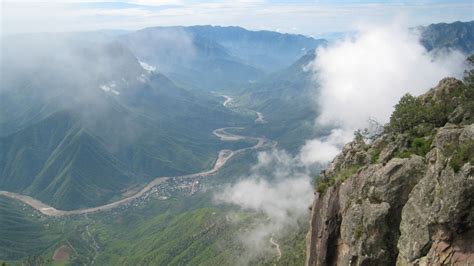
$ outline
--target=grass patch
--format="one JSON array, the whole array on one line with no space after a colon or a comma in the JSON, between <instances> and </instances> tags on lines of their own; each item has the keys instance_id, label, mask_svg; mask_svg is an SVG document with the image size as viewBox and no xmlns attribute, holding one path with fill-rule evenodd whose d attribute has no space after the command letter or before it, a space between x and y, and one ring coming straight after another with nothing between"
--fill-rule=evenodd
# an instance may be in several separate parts
<instances>
[{"instance_id":1,"label":"grass patch","mask_svg":"<svg viewBox=\"0 0 474 266\"><path fill-rule=\"evenodd\" d=\"M325 180L319 179L316 185L316 189L318 193L322 193L326 191L328 188L340 183L344 182L346 180L360 169L360 166L356 165L347 168L339 170L336 174Z\"/></svg>"},{"instance_id":2,"label":"grass patch","mask_svg":"<svg viewBox=\"0 0 474 266\"><path fill-rule=\"evenodd\" d=\"M355 229L354 234L354 236L356 240L359 240L362 236L364 232L364 229L362 225L360 225Z\"/></svg>"},{"instance_id":3,"label":"grass patch","mask_svg":"<svg viewBox=\"0 0 474 266\"><path fill-rule=\"evenodd\" d=\"M461 145L457 151L453 151L452 153L453 155L449 163L453 170L457 173L465 163L469 162L470 164L474 164L474 140L469 141L466 145Z\"/></svg>"},{"instance_id":4,"label":"grass patch","mask_svg":"<svg viewBox=\"0 0 474 266\"><path fill-rule=\"evenodd\" d=\"M430 136L428 137L422 137L410 138L408 141L408 148L405 148L397 152L394 156L394 157L401 158L408 158L413 154L415 154L423 157L430 151L432 142L432 137Z\"/></svg>"},{"instance_id":5,"label":"grass patch","mask_svg":"<svg viewBox=\"0 0 474 266\"><path fill-rule=\"evenodd\" d=\"M382 147L377 147L379 148L374 148L374 149L370 151L371 161L373 163L377 162L379 159L382 149Z\"/></svg>"},{"instance_id":6,"label":"grass patch","mask_svg":"<svg viewBox=\"0 0 474 266\"><path fill-rule=\"evenodd\" d=\"M414 153L421 156L425 156L430 150L432 142L432 138L430 137L427 138L423 137L418 137L420 138L415 138L411 143L411 148L413 152Z\"/></svg>"}]
</instances>

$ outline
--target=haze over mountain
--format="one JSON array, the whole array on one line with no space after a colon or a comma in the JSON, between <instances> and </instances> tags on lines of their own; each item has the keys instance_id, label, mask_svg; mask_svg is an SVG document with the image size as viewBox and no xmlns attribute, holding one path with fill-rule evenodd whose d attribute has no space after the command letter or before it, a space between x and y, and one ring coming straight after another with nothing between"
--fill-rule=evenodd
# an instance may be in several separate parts
<instances>
[{"instance_id":1,"label":"haze over mountain","mask_svg":"<svg viewBox=\"0 0 474 266\"><path fill-rule=\"evenodd\" d=\"M452 23L444 23L432 24L426 27L422 27L418 28L422 31L422 44L430 51L434 49L450 49L459 50L466 54L470 54L474 52L474 21L466 22L460 22L459 21Z\"/></svg>"},{"instance_id":2,"label":"haze over mountain","mask_svg":"<svg viewBox=\"0 0 474 266\"><path fill-rule=\"evenodd\" d=\"M2 60L2 116L1 158L0 170L2 174L1 187L8 190L28 193L62 208L73 208L104 203L128 187L158 176L187 173L210 166L217 152L222 146L211 133L218 126L232 125L240 118L222 107L219 102L198 96L178 87L162 74L144 69L132 53L119 42L94 34L27 36L13 37L5 42Z\"/></svg>"},{"instance_id":3,"label":"haze over mountain","mask_svg":"<svg viewBox=\"0 0 474 266\"><path fill-rule=\"evenodd\" d=\"M273 73L266 76L255 83L244 87L240 90L235 92L239 97L238 103L247 106L264 114L267 122L254 129L257 132L267 134L278 141L280 146L293 151L299 149L306 139L318 134L312 126L314 118L318 112L314 106L315 86L312 73L309 71L308 66L315 58L315 51L309 51L290 66L282 70ZM325 132L323 128L319 133Z\"/></svg>"},{"instance_id":4,"label":"haze over mountain","mask_svg":"<svg viewBox=\"0 0 474 266\"><path fill-rule=\"evenodd\" d=\"M331 43L301 35L264 31L252 31L239 27L202 26L150 27L136 31L20 34L2 37L0 70L0 262L34 265L298 265L330 262L332 258L347 259L346 253L334 249L331 240L341 239L358 262L392 263L398 259L409 264L430 254L439 254L436 243L449 242L451 251L463 246L472 234L472 204L469 198L472 185L468 177L472 170L472 80L447 79L425 95L417 98L405 96L390 119L394 105L405 92L419 94L434 86L438 80L452 73L461 79L463 70L469 67L464 61L473 50L473 22L454 22L418 27L419 35L398 25L374 27ZM342 149L347 140L372 116L389 125L356 132L356 140ZM419 237L426 245L421 247L411 235L410 216L424 229ZM426 197L442 205L433 204L421 214L413 209L420 208ZM444 228L453 238L432 235L431 228ZM444 168L438 174L422 175L422 170L429 167ZM402 243L417 246L415 256ZM455 183L438 185L433 177L445 182L451 178ZM315 190L316 194L311 215L308 210ZM333 161L318 179L314 175ZM434 217L436 223L427 223L425 217ZM332 123L319 123L322 116ZM308 246L305 239L310 221ZM464 190L455 190L456 184L461 184Z\"/></svg>"},{"instance_id":5,"label":"haze over mountain","mask_svg":"<svg viewBox=\"0 0 474 266\"><path fill-rule=\"evenodd\" d=\"M304 141L328 130L323 127L314 128L312 124L319 111L314 99L318 97L318 85L311 70L311 65L315 59L316 50L308 52L288 67L270 74L259 80L255 83L234 91L243 105L249 106L253 109L265 114L267 120L271 122L267 125L263 125L255 130L269 134L278 141L285 148L291 150L298 149ZM473 33L474 27L473 22L457 22L448 24L444 23L430 25L426 27L418 27L420 42L426 50L435 53L443 53L449 49L462 52L464 57L474 52L472 48L474 41ZM354 33L353 37L347 36L339 40L352 39L358 34Z\"/></svg>"},{"instance_id":6,"label":"haze over mountain","mask_svg":"<svg viewBox=\"0 0 474 266\"><path fill-rule=\"evenodd\" d=\"M256 81L267 73L284 68L289 65L307 52L326 42L301 35L284 34L267 31L249 31L239 27L191 26L193 27L162 27L148 28L119 37L137 56L141 60L153 66L173 79L188 86L214 90L220 90L224 88Z\"/></svg>"}]
</instances>

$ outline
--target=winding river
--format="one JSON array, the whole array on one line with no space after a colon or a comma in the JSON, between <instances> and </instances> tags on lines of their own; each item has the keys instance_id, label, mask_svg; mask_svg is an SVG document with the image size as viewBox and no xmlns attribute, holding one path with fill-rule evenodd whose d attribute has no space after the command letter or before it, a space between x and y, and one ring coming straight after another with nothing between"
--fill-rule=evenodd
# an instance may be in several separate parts
<instances>
[{"instance_id":1,"label":"winding river","mask_svg":"<svg viewBox=\"0 0 474 266\"><path fill-rule=\"evenodd\" d=\"M156 186L172 178L194 178L199 176L203 177L211 175L217 172L235 155L249 150L253 150L272 145L272 142L262 137L251 137L238 135L225 131L232 128L228 127L226 128L220 128L213 131L213 134L223 141L254 140L258 142L253 146L236 150L221 150L218 154L216 161L211 169L191 174L186 175L169 177L165 176L156 178L146 185L138 192L128 197L103 205L95 207L73 210L61 210L57 209L29 196L7 191L0 191L0 196L3 196L20 201L32 207L45 215L50 216L58 217L91 213L109 210L130 202L139 198ZM225 99L223 105L227 107L227 104L233 100L230 96L222 95ZM241 129L243 128L233 127L235 129Z\"/></svg>"}]
</instances>

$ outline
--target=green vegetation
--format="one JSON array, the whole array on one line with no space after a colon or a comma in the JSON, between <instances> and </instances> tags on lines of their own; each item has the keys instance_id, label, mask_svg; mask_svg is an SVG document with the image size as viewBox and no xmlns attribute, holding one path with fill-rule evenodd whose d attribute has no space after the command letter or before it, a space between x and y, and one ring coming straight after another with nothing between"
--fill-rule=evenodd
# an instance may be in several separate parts
<instances>
[{"instance_id":1,"label":"green vegetation","mask_svg":"<svg viewBox=\"0 0 474 266\"><path fill-rule=\"evenodd\" d=\"M388 133L402 138L404 145L396 152L395 157L406 158L414 154L425 156L430 149L433 138L435 132L435 128L444 126L447 122L458 124L470 124L474 122L474 56L470 56L467 61L472 67L465 72L464 82L450 81L450 87L437 92L429 91L425 97L417 97L407 94L401 98L390 118L390 122L386 129ZM463 147L458 151L452 151L453 157L450 162L452 166L457 172L462 162L469 161L469 157L470 145ZM375 152L373 159L377 157Z\"/></svg>"},{"instance_id":2,"label":"green vegetation","mask_svg":"<svg viewBox=\"0 0 474 266\"><path fill-rule=\"evenodd\" d=\"M356 165L347 168L341 169L333 175L327 179L319 179L316 183L316 189L318 193L322 193L327 190L327 188L331 187L337 184L339 184L343 182L348 178L357 172L360 168L360 166Z\"/></svg>"},{"instance_id":3,"label":"green vegetation","mask_svg":"<svg viewBox=\"0 0 474 266\"><path fill-rule=\"evenodd\" d=\"M354 236L356 240L359 240L362 236L364 233L364 227L362 225L358 225L354 232Z\"/></svg>"},{"instance_id":4,"label":"green vegetation","mask_svg":"<svg viewBox=\"0 0 474 266\"><path fill-rule=\"evenodd\" d=\"M91 230L102 247L101 252L97 260L97 264L140 265L144 264L163 265L230 265L237 261L244 251L239 239L241 232L250 226L256 218L254 214L240 211L234 208L215 206L213 202L213 190L203 193L198 193L190 197L172 197L164 201L153 200L142 207L132 208L125 212L113 213L104 213L90 218L98 220ZM209 186L219 186L223 181L228 182L246 174L248 167L256 158L251 154L240 154L213 177L204 182Z\"/></svg>"},{"instance_id":5,"label":"green vegetation","mask_svg":"<svg viewBox=\"0 0 474 266\"><path fill-rule=\"evenodd\" d=\"M473 140L464 145L462 145L457 149L452 151L452 156L449 162L450 166L452 167L455 172L458 172L464 164L468 162L472 165L474 165L474 140Z\"/></svg>"},{"instance_id":6,"label":"green vegetation","mask_svg":"<svg viewBox=\"0 0 474 266\"><path fill-rule=\"evenodd\" d=\"M0 198L0 260L7 260L12 261L25 258L37 256L49 249L53 247L60 237L61 231L57 226L57 222L49 219L42 219L36 215L32 215L30 210L25 211L21 204L1 196Z\"/></svg>"},{"instance_id":7,"label":"green vegetation","mask_svg":"<svg viewBox=\"0 0 474 266\"><path fill-rule=\"evenodd\" d=\"M391 116L390 121L390 130L396 132L404 132L412 129L422 121L422 116L421 112L422 106L421 100L409 94L405 94L395 106L395 109Z\"/></svg>"},{"instance_id":8,"label":"green vegetation","mask_svg":"<svg viewBox=\"0 0 474 266\"><path fill-rule=\"evenodd\" d=\"M379 147L375 148L370 151L371 161L373 163L377 162L379 158L380 154L382 150L382 147Z\"/></svg>"},{"instance_id":9,"label":"green vegetation","mask_svg":"<svg viewBox=\"0 0 474 266\"><path fill-rule=\"evenodd\" d=\"M15 201L1 197L7 205L4 210L15 210L16 214L30 221L35 227L24 221L16 221L21 228L4 235L1 229L12 230L1 219L7 215L0 214L0 232L5 238L0 239L0 252L12 241L21 241L26 251L18 256L0 253L0 257L10 262L38 265L56 263L51 261L54 250L63 245L67 245L74 248L68 261L63 265L80 265L89 264L96 255L95 263L99 265L140 265L144 264L161 265L233 265L245 255L246 250L239 238L244 231L252 227L256 222L266 218L257 213L246 212L227 206L217 206L212 204L213 190L186 197L180 195L172 196L165 200L154 199L138 206L101 213L61 218L48 218L37 214L31 216L32 210ZM304 263L306 221L303 221L299 230L283 236L275 238L284 253L278 265L299 265ZM221 186L223 180L229 182L247 173L249 165L256 160L255 154L241 154L212 178L204 181L207 187ZM250 265L268 265L276 263L276 257L273 252L254 259ZM36 235L41 236L39 244L30 245L36 241ZM98 254L94 248L94 240L100 247ZM27 226L28 230L22 229L21 225ZM49 230L43 228L50 223ZM27 239L35 240L30 243Z\"/></svg>"},{"instance_id":10,"label":"green vegetation","mask_svg":"<svg viewBox=\"0 0 474 266\"><path fill-rule=\"evenodd\" d=\"M106 40L95 35L85 36L72 34L71 38L52 40L39 34L31 43L26 35L24 47L6 43L11 51L22 53L34 52L51 59L46 61L25 55L27 70L13 55L2 57L2 66L15 65L19 67L5 67L2 82L0 114L0 189L31 195L59 209L73 209L103 204L120 197L122 193L133 186L144 183L158 176L170 176L193 173L211 167L219 150L247 145L247 142L223 142L211 133L214 129L227 126L244 125L253 121L222 106L222 101L209 93L196 93L179 87L162 74L145 72L131 51L116 40ZM78 60L72 64L62 55L70 53ZM37 45L37 49L24 49L33 43L38 44L44 41L44 45ZM103 86L113 86L116 93L102 90ZM64 51L46 48L60 46Z\"/></svg>"},{"instance_id":11,"label":"green vegetation","mask_svg":"<svg viewBox=\"0 0 474 266\"><path fill-rule=\"evenodd\" d=\"M177 67L172 76L184 84L208 89L210 85L231 85L245 80L244 89L225 88L240 96L236 101L240 107L262 111L268 123L256 124L248 116L255 113L239 114L222 107L221 100L202 91L196 92L179 87L163 75L145 73L132 53L118 43L78 46L86 54L77 55L82 60L95 59L64 68L64 63L57 57L40 64L32 61L27 64L44 68L5 74L10 83L4 85L12 90L0 90L0 98L5 99L0 107L0 188L28 194L62 209L72 209L105 203L117 198L126 190L160 175L176 175L195 172L210 167L220 149L235 149L254 144L247 141L221 142L211 133L215 128L246 125L245 134L264 135L278 141L281 146L291 151L297 151L307 138L326 133L329 129L321 128L315 133L312 124L316 113L310 92L315 90L311 72L302 71L314 58L314 53L308 53L291 66L254 83L248 81L264 74L260 70L232 58L225 50L234 47L231 41L226 48L213 39L196 39L198 61L186 73ZM55 218L45 217L20 203L0 196L0 259L12 264L41 265L89 265L94 261L96 265L232 265L246 254L239 237L263 217L258 214L212 203L213 189L247 174L248 166L255 162L255 154L238 154L231 165L227 165L215 176L202 182L209 191L188 196L173 195L164 200L154 199L87 216ZM447 123L472 123L474 119L474 69L466 72L465 82L441 97L423 99L405 95L396 106L386 133L399 136L404 145L396 155L401 157L417 154L423 156L430 150L434 129ZM304 265L306 223L287 235L275 235L283 254L278 262L274 254L265 254L249 263L253 265ZM353 176L362 166L354 165L339 170L334 175L316 182L317 191L321 193ZM450 151L450 166L457 172L467 162L474 163L474 142ZM273 62L255 57L253 52L238 55L269 67L281 68L290 61ZM67 261L52 262L53 252L62 246L68 246L72 251ZM106 93L99 89L101 85L113 81L120 94ZM370 158L374 163L379 159L383 146L370 149ZM355 239L362 237L365 229L361 225L354 230ZM92 103L82 98L82 93L99 101ZM70 80L79 72L84 81ZM111 53L94 50L96 46ZM179 63L171 53L170 61ZM457 112L472 115L456 116ZM265 44L262 49L266 52L269 46ZM60 63L49 67L49 62ZM157 52L166 51L155 47Z\"/></svg>"},{"instance_id":12,"label":"green vegetation","mask_svg":"<svg viewBox=\"0 0 474 266\"><path fill-rule=\"evenodd\" d=\"M276 249L271 250L268 255L262 254L261 257L254 260L249 263L249 265L304 265L306 257L306 243L307 225L307 221L301 221L299 224L299 228L294 228L291 232L287 232L280 236L276 235L273 237L274 241L278 243L282 252L281 258L277 261L277 253Z\"/></svg>"},{"instance_id":13,"label":"green vegetation","mask_svg":"<svg viewBox=\"0 0 474 266\"><path fill-rule=\"evenodd\" d=\"M311 72L303 70L315 57L315 53L307 53L292 65L277 72L268 75L257 82L248 85L242 88L236 88L231 92L238 95L235 99L237 105L261 112L268 123L262 124L256 124L248 128L249 132L259 135L264 135L273 140L277 141L279 146L290 152L298 152L300 148L306 140L329 132L324 128L319 128L315 131L313 124L314 117L318 115L314 107L313 95L314 89L314 83Z\"/></svg>"},{"instance_id":14,"label":"green vegetation","mask_svg":"<svg viewBox=\"0 0 474 266\"><path fill-rule=\"evenodd\" d=\"M421 137L431 135L434 128L444 126L447 122L469 124L474 122L473 112L474 108L474 71L472 67L474 67L474 56L470 56L466 61L472 66L465 74L464 83L460 82L449 85L454 87L438 92L437 95L433 95L434 92L428 92L427 96L423 98L415 97L409 94L404 95L395 106L395 109L390 118L390 122L387 128L389 132L396 134L399 133L405 133L415 137Z\"/></svg>"},{"instance_id":15,"label":"green vegetation","mask_svg":"<svg viewBox=\"0 0 474 266\"><path fill-rule=\"evenodd\" d=\"M288 236L284 236L280 242L281 248L283 252L281 259L278 261L279 265L303 265L305 261L306 257L306 243L307 225L302 223L300 230L296 232L288 233L287 232Z\"/></svg>"},{"instance_id":16,"label":"green vegetation","mask_svg":"<svg viewBox=\"0 0 474 266\"><path fill-rule=\"evenodd\" d=\"M189 198L174 198L164 201L153 201L141 207L135 207L122 212L107 212L88 216L79 216L57 219L36 215L31 216L31 210L22 208L16 201L0 197L0 258L11 262L38 265L51 264L53 251L64 243L74 249L67 264L78 265L90 264L92 259L97 255L96 263L100 265L141 265L145 264L162 265L180 265L184 264L201 265L228 265L237 260L243 251L238 239L240 229L249 225L253 219L251 215L237 210L230 212L226 209L209 207L212 197L211 193L201 193ZM94 248L94 240L101 247L98 255Z\"/></svg>"},{"instance_id":17,"label":"green vegetation","mask_svg":"<svg viewBox=\"0 0 474 266\"><path fill-rule=\"evenodd\" d=\"M104 117L96 117L98 125L91 125L91 121L84 120L81 114L75 111L65 110L58 111L43 118L38 122L4 137L0 137L0 188L31 195L57 208L64 209L72 209L103 204L118 196L129 187L139 183L143 183L157 176L170 176L196 172L211 167L220 149L233 149L253 145L247 141L224 142L212 135L212 131L220 125L224 127L227 115L213 115L213 110L202 110L190 116L195 118L195 122L177 119L173 122L148 121L147 117L141 117L135 112L131 112L119 104ZM207 122L201 115L206 115L210 118ZM121 125L128 130L121 130Z\"/></svg>"},{"instance_id":18,"label":"green vegetation","mask_svg":"<svg viewBox=\"0 0 474 266\"><path fill-rule=\"evenodd\" d=\"M426 137L417 137L413 138L413 137L407 139L407 147L395 153L394 157L403 158L407 158L414 154L424 157L430 150L431 148L432 138L433 137L430 136Z\"/></svg>"},{"instance_id":19,"label":"green vegetation","mask_svg":"<svg viewBox=\"0 0 474 266\"><path fill-rule=\"evenodd\" d=\"M400 100L399 103L395 105L395 109L391 116L389 126L388 128L390 132L397 133L407 133L414 136L420 137L430 133L433 128L444 126L449 120L449 115L459 106L455 100L457 98L453 95L449 96L447 95L439 99L433 100L431 97L426 103L420 98L415 97L409 94L405 94ZM463 103L468 100L466 87L460 84L454 91L453 94L458 94L459 100Z\"/></svg>"}]
</instances>

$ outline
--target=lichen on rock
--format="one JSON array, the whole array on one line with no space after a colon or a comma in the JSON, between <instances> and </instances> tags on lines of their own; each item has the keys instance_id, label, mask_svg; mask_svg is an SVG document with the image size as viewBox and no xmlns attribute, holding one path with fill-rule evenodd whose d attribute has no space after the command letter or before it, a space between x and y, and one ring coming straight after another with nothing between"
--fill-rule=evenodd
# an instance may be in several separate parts
<instances>
[{"instance_id":1,"label":"lichen on rock","mask_svg":"<svg viewBox=\"0 0 474 266\"><path fill-rule=\"evenodd\" d=\"M469 120L473 110L468 110L474 100L464 91L472 88L455 79L449 78L441 81L437 86L418 98L423 114L419 116L423 129L396 131L387 128L385 133L368 145L359 139L347 144L342 151L320 175L318 185L324 184L321 188L317 185L307 240L307 265L406 265L463 264L474 263L474 143L474 124ZM441 120L432 118L440 111L450 110ZM458 103L458 107L450 106L443 108L439 106L451 100Z\"/></svg>"}]
</instances>

